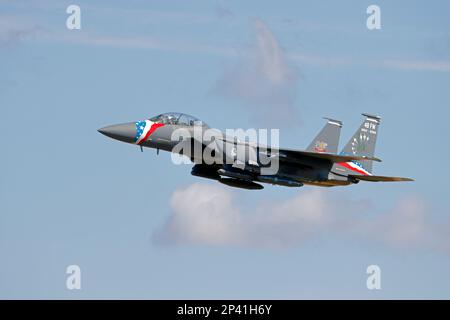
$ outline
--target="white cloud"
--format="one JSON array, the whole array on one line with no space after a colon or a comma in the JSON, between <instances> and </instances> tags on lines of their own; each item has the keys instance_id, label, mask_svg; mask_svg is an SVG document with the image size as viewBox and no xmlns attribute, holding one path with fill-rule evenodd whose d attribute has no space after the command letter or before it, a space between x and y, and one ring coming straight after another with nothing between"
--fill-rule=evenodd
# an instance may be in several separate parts
<instances>
[{"instance_id":1,"label":"white cloud","mask_svg":"<svg viewBox=\"0 0 450 320\"><path fill-rule=\"evenodd\" d=\"M36 34L36 33L42 29L33 24L19 20L15 18L7 16L0 16L0 45L2 46L15 44L32 36Z\"/></svg>"},{"instance_id":2,"label":"white cloud","mask_svg":"<svg viewBox=\"0 0 450 320\"><path fill-rule=\"evenodd\" d=\"M170 218L157 235L157 239L164 242L181 243L188 243L220 245L239 245L279 247L299 242L311 236L317 228L325 226L329 221L327 204L322 202L322 193L317 190L308 191L301 193L296 197L284 203L268 203L244 210L236 202L234 193L231 189L218 185L211 185L198 183L176 191L172 196L170 204L172 211Z\"/></svg>"},{"instance_id":3,"label":"white cloud","mask_svg":"<svg viewBox=\"0 0 450 320\"><path fill-rule=\"evenodd\" d=\"M311 239L322 236L333 237L341 235L349 236L359 240L376 241L393 247L430 249L449 252L450 237L444 228L433 222L428 214L428 210L423 200L416 196L400 199L390 211L380 212L366 201L356 201L330 195L328 189L303 189L292 198L281 201L271 201L265 200L261 203L249 206L242 205L241 194L232 189L219 185L198 183L174 191L171 200L171 214L165 225L157 232L155 239L161 243L245 246L272 248L281 248L299 245Z\"/></svg>"},{"instance_id":4,"label":"white cloud","mask_svg":"<svg viewBox=\"0 0 450 320\"><path fill-rule=\"evenodd\" d=\"M236 99L249 106L255 111L261 111L263 117L276 121L279 115L274 116L276 109L295 114L295 101L299 74L298 69L293 65L286 62L289 60L294 61L302 65L308 65L326 68L355 67L381 68L389 70L450 72L450 61L441 60L377 60L369 61L334 57L330 58L320 56L295 53L285 55L272 35L266 39L266 36L258 37L258 45L250 50L242 51L240 55L235 49L206 44L197 43L165 42L155 37L134 35L130 36L107 35L95 34L84 31L83 33L49 32L33 25L8 24L5 28L5 21L0 21L0 43L10 43L29 38L39 33L39 39L53 43L65 43L75 45L152 50L182 53L207 54L233 58L240 57L241 61L231 69L227 69L216 84L216 91L226 97ZM290 121L292 117L281 118L282 123Z\"/></svg>"},{"instance_id":5,"label":"white cloud","mask_svg":"<svg viewBox=\"0 0 450 320\"><path fill-rule=\"evenodd\" d=\"M241 55L236 65L226 70L216 84L216 92L225 97L239 101L245 106L250 107L251 110L259 119L272 125L286 125L294 120L296 112L295 102L297 94L299 73L297 68L289 62L283 50L280 46L277 40L265 23L260 20L254 21L255 35L255 44L251 48Z\"/></svg>"},{"instance_id":6,"label":"white cloud","mask_svg":"<svg viewBox=\"0 0 450 320\"><path fill-rule=\"evenodd\" d=\"M176 42L165 42L156 37L144 36L138 36L134 35L130 36L123 36L113 35L111 36L91 33L82 31L82 33L68 32L51 32L43 33L40 38L51 43L64 43L74 45L81 45L97 47L106 47L149 50L182 53L211 54L225 56L236 56L235 50L208 45Z\"/></svg>"},{"instance_id":7,"label":"white cloud","mask_svg":"<svg viewBox=\"0 0 450 320\"><path fill-rule=\"evenodd\" d=\"M7 45L30 39L49 41L53 43L66 43L84 45L167 51L185 53L209 54L223 56L241 56L241 62L234 68L227 71L221 79L224 83L232 86L219 91L228 96L240 99L245 103L270 111L266 106L279 101L278 107L290 111L295 101L298 70L289 61L305 65L328 68L353 67L380 68L390 70L409 71L450 72L450 62L447 58L450 39L449 34L440 35L425 33L421 36L428 39L426 50L433 53L432 57L441 57L441 59L411 60L406 57L402 59L385 59L371 60L342 56L329 57L314 53L296 52L284 53L275 37L264 22L255 20L255 45L249 50L237 50L233 48L197 42L180 42L173 39L160 40L145 34L134 34L122 35L92 33L84 30L81 35L57 28L45 22L40 15L56 9L65 9L65 5L55 0L46 0L47 6L43 5L43 0L34 1L13 1L10 5L21 11L21 16L4 14L0 15L0 45ZM217 22L218 17L235 20L238 26L245 25L248 18L237 16L230 10L217 2L215 12L164 11L139 9L129 9L91 5L82 6L94 15L115 22L127 17L133 17L133 24L203 25L207 28ZM296 28L310 32L330 31L330 26L292 19L270 20L280 28L287 25L291 32ZM235 80L246 86L241 89L226 80ZM331 31L335 33L337 27L333 26ZM238 75L248 75L240 80ZM340 31L353 32L341 28Z\"/></svg>"},{"instance_id":8,"label":"white cloud","mask_svg":"<svg viewBox=\"0 0 450 320\"><path fill-rule=\"evenodd\" d=\"M403 61L395 60L385 60L377 62L378 66L388 69L393 69L409 71L431 71L446 72L450 72L450 61L446 61L432 60L428 61L424 60Z\"/></svg>"},{"instance_id":9,"label":"white cloud","mask_svg":"<svg viewBox=\"0 0 450 320\"><path fill-rule=\"evenodd\" d=\"M438 60L434 59L430 60L408 60L404 59L400 60L390 59L375 59L371 60L363 59L348 58L344 56L338 57L328 57L312 54L306 54L295 52L288 55L292 60L304 65L316 66L323 68L341 68L358 67L369 68L404 71L417 71L440 72L450 72L450 61L446 60Z\"/></svg>"},{"instance_id":10,"label":"white cloud","mask_svg":"<svg viewBox=\"0 0 450 320\"><path fill-rule=\"evenodd\" d=\"M217 186L209 186L201 184L195 184L186 188L175 191L171 198L170 205L173 213L165 227L162 235L164 240L180 242L211 244L239 244L242 240L239 235L242 225L241 216L238 208L234 207L231 194L222 189Z\"/></svg>"},{"instance_id":11,"label":"white cloud","mask_svg":"<svg viewBox=\"0 0 450 320\"><path fill-rule=\"evenodd\" d=\"M420 198L414 197L408 197L398 201L395 206L389 213L384 215L375 222L372 234L376 236L381 235L381 239L391 244L402 246L419 246L432 239L428 239L426 237L432 235L428 233L431 229L426 216L426 207L424 203Z\"/></svg>"}]
</instances>

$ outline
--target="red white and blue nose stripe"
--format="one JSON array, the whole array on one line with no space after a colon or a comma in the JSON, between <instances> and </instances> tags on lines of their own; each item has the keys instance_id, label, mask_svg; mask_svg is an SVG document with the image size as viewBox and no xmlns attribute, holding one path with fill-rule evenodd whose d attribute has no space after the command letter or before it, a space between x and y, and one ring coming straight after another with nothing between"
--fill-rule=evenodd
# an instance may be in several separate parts
<instances>
[{"instance_id":1,"label":"red white and blue nose stripe","mask_svg":"<svg viewBox=\"0 0 450 320\"><path fill-rule=\"evenodd\" d=\"M160 127L164 126L164 124L160 123L156 123L149 120L146 120L142 121L138 121L135 123L136 127L136 134L134 140L135 144L141 144L147 140L154 131Z\"/></svg>"}]
</instances>

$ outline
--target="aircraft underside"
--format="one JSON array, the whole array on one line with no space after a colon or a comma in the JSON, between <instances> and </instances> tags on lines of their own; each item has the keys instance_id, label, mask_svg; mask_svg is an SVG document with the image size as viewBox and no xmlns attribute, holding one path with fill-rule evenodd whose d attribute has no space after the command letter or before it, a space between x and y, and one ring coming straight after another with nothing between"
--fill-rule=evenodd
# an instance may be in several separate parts
<instances>
[{"instance_id":1,"label":"aircraft underside","mask_svg":"<svg viewBox=\"0 0 450 320\"><path fill-rule=\"evenodd\" d=\"M316 180L300 175L295 176L289 175L260 175L250 170L245 170L233 168L229 166L211 166L203 164L196 164L190 173L195 176L216 180L226 185L238 188L251 189L263 189L262 183L291 187L300 187L304 185L311 185L324 187L341 186L352 184L353 182L349 180Z\"/></svg>"}]
</instances>

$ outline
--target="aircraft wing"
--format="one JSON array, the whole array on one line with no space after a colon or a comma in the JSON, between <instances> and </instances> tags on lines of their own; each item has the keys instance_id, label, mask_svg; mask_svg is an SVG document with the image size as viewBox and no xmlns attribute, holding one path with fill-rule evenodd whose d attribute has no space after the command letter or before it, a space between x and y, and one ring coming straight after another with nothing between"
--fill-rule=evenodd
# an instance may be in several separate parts
<instances>
[{"instance_id":1,"label":"aircraft wing","mask_svg":"<svg viewBox=\"0 0 450 320\"><path fill-rule=\"evenodd\" d=\"M398 177L378 176L370 175L372 176L360 175L350 175L348 176L358 180L368 181L375 182L386 182L405 181L414 181L414 179L408 178Z\"/></svg>"},{"instance_id":2,"label":"aircraft wing","mask_svg":"<svg viewBox=\"0 0 450 320\"><path fill-rule=\"evenodd\" d=\"M333 163L345 162L354 161L363 161L365 160L381 162L381 159L374 157L340 155L328 153L320 153L300 150L290 149L281 149L271 148L267 146L263 145L258 145L254 143L250 142L236 141L232 139L226 137L220 140L230 143L244 145L250 148L259 149L259 152L264 152L269 155L278 157L282 160L295 162L297 159L307 157L319 159L327 160Z\"/></svg>"},{"instance_id":3,"label":"aircraft wing","mask_svg":"<svg viewBox=\"0 0 450 320\"><path fill-rule=\"evenodd\" d=\"M302 157L310 157L314 158L327 160L334 163L354 161L360 161L369 160L374 161L381 162L381 159L375 157L355 156L340 155L328 153L320 153L305 151L297 150L283 149L279 149L278 153L281 158L287 158L291 157L295 158Z\"/></svg>"}]
</instances>

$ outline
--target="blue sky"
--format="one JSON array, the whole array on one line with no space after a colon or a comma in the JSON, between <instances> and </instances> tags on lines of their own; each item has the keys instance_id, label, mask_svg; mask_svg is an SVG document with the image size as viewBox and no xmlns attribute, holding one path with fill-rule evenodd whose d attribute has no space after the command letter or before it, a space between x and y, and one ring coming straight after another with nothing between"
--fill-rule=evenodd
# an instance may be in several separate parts
<instances>
[{"instance_id":1,"label":"blue sky","mask_svg":"<svg viewBox=\"0 0 450 320\"><path fill-rule=\"evenodd\" d=\"M450 160L447 144L450 94L450 4L446 1L320 1L169 1L0 1L0 135L2 148L0 190L0 298L430 298L450 298L450 230L447 164ZM414 177L415 183L393 184L361 184L345 188L319 189L312 187L296 189L269 186L258 192L231 189L190 175L190 167L171 164L170 154L144 150L108 139L95 131L104 125L148 118L168 110L193 114L216 128L280 128L280 146L304 149L323 124L322 115L343 120L342 147L363 120L359 113L368 112L382 116L376 155L384 161L374 165L375 174ZM373 263L382 269L382 290L372 292L366 288L366 268ZM78 264L82 271L82 290L66 290L66 266ZM82 30L66 29L66 7L72 3L81 6ZM382 30L369 31L366 27L366 7L371 4L380 5ZM267 52L275 54L277 60L261 61ZM281 80L274 85L272 73L281 72Z\"/></svg>"}]
</instances>

